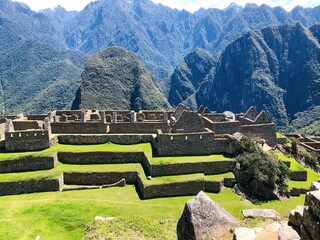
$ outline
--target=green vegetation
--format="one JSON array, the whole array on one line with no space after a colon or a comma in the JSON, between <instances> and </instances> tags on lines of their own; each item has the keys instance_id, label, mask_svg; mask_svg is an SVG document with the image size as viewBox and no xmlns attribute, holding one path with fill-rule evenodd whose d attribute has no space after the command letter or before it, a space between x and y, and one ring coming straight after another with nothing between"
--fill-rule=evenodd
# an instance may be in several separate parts
<instances>
[{"instance_id":1,"label":"green vegetation","mask_svg":"<svg viewBox=\"0 0 320 240\"><path fill-rule=\"evenodd\" d=\"M166 239L176 239L175 234L171 231L170 227L171 223L166 221L165 219L156 221L156 220L149 218L145 218L138 216L123 216L110 221L92 221L87 225L86 230L86 234L83 240L98 239L136 239L143 240Z\"/></svg>"},{"instance_id":2,"label":"green vegetation","mask_svg":"<svg viewBox=\"0 0 320 240\"><path fill-rule=\"evenodd\" d=\"M93 220L95 216L112 217L124 217L130 219L134 218L138 216L149 219L153 222L162 222L169 220L164 227L169 239L175 239L175 229L177 221L181 215L186 201L195 196L178 197L144 200L139 199L133 186L127 186L122 188L116 188L65 192L39 193L11 196L0 197L0 214L1 218L0 233L1 238L10 240L23 239L35 239L36 235L40 235L42 239L51 240L61 239L68 240L81 239L84 235L85 228L86 224ZM241 210L253 208L274 208L283 216L288 210L294 209L296 205L303 205L304 199L304 195L297 197L293 197L286 201L272 201L258 205L254 205L250 202L233 193L231 189L226 189L218 194L209 194L207 195L223 207L238 219L242 219Z\"/></svg>"},{"instance_id":3,"label":"green vegetation","mask_svg":"<svg viewBox=\"0 0 320 240\"><path fill-rule=\"evenodd\" d=\"M84 145L77 145L57 144L50 148L42 151L30 152L20 152L10 153L4 152L0 153L0 160L11 160L18 159L23 157L32 156L54 156L58 152L90 152L101 151L124 152L144 152L152 164L165 164L172 163L195 162L202 162L234 160L232 157L225 155L218 154L205 156L186 156L164 157L153 157L152 152L151 143L144 143L132 145L122 145L110 143L104 143L106 144Z\"/></svg>"},{"instance_id":4,"label":"green vegetation","mask_svg":"<svg viewBox=\"0 0 320 240\"><path fill-rule=\"evenodd\" d=\"M288 170L287 166L283 163L273 154L269 152L265 152L250 138L242 137L238 151L237 159L240 164L240 168L237 171L236 178L239 184L249 198L263 200L267 199L274 198L272 191L278 186L278 194L283 195L287 192L288 185L287 184L287 177L286 177Z\"/></svg>"},{"instance_id":5,"label":"green vegetation","mask_svg":"<svg viewBox=\"0 0 320 240\"><path fill-rule=\"evenodd\" d=\"M320 175L315 172L309 168L303 166L299 163L292 157L288 157L286 156L282 153L278 151L275 152L275 153L280 160L285 161L289 161L290 163L290 168L288 168L292 171L300 171L304 170L307 171L307 181L288 181L289 189L293 189L291 188L296 187L307 189L310 187L312 182L317 181L320 176Z\"/></svg>"},{"instance_id":6,"label":"green vegetation","mask_svg":"<svg viewBox=\"0 0 320 240\"><path fill-rule=\"evenodd\" d=\"M196 180L203 180L204 178L204 174L199 173L197 174L180 175L168 176L156 177L149 181L144 181L144 182L146 185L161 184L173 182L182 182Z\"/></svg>"},{"instance_id":7,"label":"green vegetation","mask_svg":"<svg viewBox=\"0 0 320 240\"><path fill-rule=\"evenodd\" d=\"M276 138L288 138L280 132L276 132Z\"/></svg>"}]
</instances>

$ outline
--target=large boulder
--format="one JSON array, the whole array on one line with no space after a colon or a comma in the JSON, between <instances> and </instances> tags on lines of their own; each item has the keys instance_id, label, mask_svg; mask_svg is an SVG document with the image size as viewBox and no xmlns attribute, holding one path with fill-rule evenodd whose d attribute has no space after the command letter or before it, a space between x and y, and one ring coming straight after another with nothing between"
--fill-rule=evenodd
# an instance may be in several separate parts
<instances>
[{"instance_id":1,"label":"large boulder","mask_svg":"<svg viewBox=\"0 0 320 240\"><path fill-rule=\"evenodd\" d=\"M302 223L303 219L303 215L304 209L307 207L299 205L295 208L296 209L290 211L289 214L289 224L297 227L300 227Z\"/></svg>"},{"instance_id":2,"label":"large boulder","mask_svg":"<svg viewBox=\"0 0 320 240\"><path fill-rule=\"evenodd\" d=\"M268 219L272 219L276 220L280 218L279 212L278 214L274 209L250 209L248 210L243 210L242 213L245 218L259 218Z\"/></svg>"},{"instance_id":3,"label":"large boulder","mask_svg":"<svg viewBox=\"0 0 320 240\"><path fill-rule=\"evenodd\" d=\"M235 218L219 205L210 199L204 192L200 191L195 199L189 200L186 204L182 215L178 222L177 228L177 232L178 240L200 240L204 239L208 240L219 239L229 233L232 228L236 226L237 222Z\"/></svg>"}]
</instances>

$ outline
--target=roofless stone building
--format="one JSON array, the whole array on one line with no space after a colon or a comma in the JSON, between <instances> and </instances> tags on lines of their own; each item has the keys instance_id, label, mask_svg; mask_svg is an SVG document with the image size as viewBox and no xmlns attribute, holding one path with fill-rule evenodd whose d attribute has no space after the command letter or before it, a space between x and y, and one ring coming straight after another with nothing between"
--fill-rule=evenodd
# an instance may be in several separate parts
<instances>
[{"instance_id":1,"label":"roofless stone building","mask_svg":"<svg viewBox=\"0 0 320 240\"><path fill-rule=\"evenodd\" d=\"M0 124L1 147L8 151L31 151L49 148L52 134L58 134L59 142L74 144L91 144L109 142L124 144L133 144L141 142L151 142L154 150L154 154L160 156L187 155L204 155L218 153L233 153L234 149L229 135L239 132L245 135L263 139L271 146L276 145L276 126L265 111L258 113L254 107L250 107L246 113L236 114L229 112L219 113L213 112L202 106L197 111L193 111L181 103L174 111L129 111L123 110L119 111L109 110L79 110L55 111L41 115L35 115L1 116Z\"/></svg>"}]
</instances>

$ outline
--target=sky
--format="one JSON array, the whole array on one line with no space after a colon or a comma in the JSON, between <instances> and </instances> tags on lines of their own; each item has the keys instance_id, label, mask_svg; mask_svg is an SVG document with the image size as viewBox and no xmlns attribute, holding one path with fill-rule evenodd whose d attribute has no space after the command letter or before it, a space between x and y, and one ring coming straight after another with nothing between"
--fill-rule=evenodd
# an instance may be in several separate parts
<instances>
[{"instance_id":1,"label":"sky","mask_svg":"<svg viewBox=\"0 0 320 240\"><path fill-rule=\"evenodd\" d=\"M273 7L277 6L281 6L289 11L293 8L298 5L305 7L314 7L320 5L320 0L250 0L188 0L151 0L156 3L161 3L170 7L180 9L184 9L192 13L202 7L205 8L216 8L223 9L227 7L232 3L236 3L237 5L244 6L247 2L252 2L260 5L264 3L269 5ZM75 10L80 11L89 3L94 0L16 0L14 1L22 2L26 3L30 8L36 11L46 8L53 8L59 5L63 7L68 10Z\"/></svg>"}]
</instances>

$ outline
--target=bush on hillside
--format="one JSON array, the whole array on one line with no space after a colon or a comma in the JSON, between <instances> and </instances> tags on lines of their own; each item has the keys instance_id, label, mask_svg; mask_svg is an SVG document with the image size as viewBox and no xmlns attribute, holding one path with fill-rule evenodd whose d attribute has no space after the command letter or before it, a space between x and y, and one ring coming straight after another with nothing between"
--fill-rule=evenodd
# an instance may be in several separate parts
<instances>
[{"instance_id":1,"label":"bush on hillside","mask_svg":"<svg viewBox=\"0 0 320 240\"><path fill-rule=\"evenodd\" d=\"M257 144L252 140L244 137L242 144L242 153L238 155L237 159L238 161L238 167L236 171L235 170L235 175L242 189L249 198L254 198L263 200L266 199L272 199L277 198L277 194L280 195L284 195L287 191L288 188L287 183L287 178L288 168L283 162L279 161L277 157L271 153L267 153L261 150Z\"/></svg>"}]
</instances>

